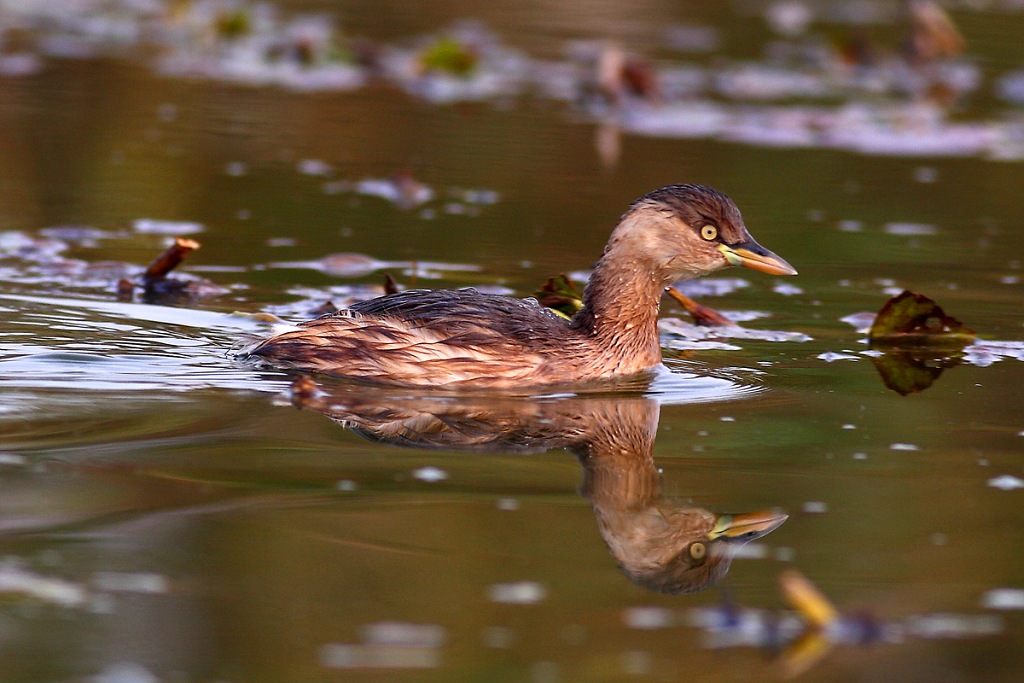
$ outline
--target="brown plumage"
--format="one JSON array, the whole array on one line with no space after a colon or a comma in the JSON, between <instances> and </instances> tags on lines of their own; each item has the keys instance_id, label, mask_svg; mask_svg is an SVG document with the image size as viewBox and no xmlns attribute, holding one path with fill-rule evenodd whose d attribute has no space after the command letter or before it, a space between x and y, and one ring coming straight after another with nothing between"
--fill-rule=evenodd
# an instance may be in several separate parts
<instances>
[{"instance_id":1,"label":"brown plumage","mask_svg":"<svg viewBox=\"0 0 1024 683\"><path fill-rule=\"evenodd\" d=\"M385 384L459 388L480 388L589 382L650 371L661 362L657 320L661 293L671 281L705 275L730 265L741 265L773 274L796 274L790 265L752 240L737 208L727 196L700 185L669 185L637 199L619 221L586 288L583 308L568 322L534 303L472 290L413 290L384 296L308 322L253 345L242 353L276 366L330 374Z\"/></svg>"},{"instance_id":2,"label":"brown plumage","mask_svg":"<svg viewBox=\"0 0 1024 683\"><path fill-rule=\"evenodd\" d=\"M640 396L581 397L565 400L524 401L508 397L462 396L457 402L441 396L397 396L393 390L339 384L322 388L306 376L293 383L292 400L297 407L321 412L370 440L390 445L451 450L525 452L564 448L575 454L584 469L580 493L591 502L601 536L621 569L634 582L649 589L669 593L698 592L719 580L728 570L736 548L779 527L788 517L774 509L726 516L662 495L661 475L652 456L660 410L658 402Z\"/></svg>"}]
</instances>

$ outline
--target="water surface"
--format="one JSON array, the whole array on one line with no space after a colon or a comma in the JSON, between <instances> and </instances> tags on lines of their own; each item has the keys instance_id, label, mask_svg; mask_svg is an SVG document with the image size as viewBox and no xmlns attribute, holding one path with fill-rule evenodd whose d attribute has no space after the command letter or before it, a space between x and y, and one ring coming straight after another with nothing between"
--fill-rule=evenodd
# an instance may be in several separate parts
<instances>
[{"instance_id":1,"label":"water surface","mask_svg":"<svg viewBox=\"0 0 1024 683\"><path fill-rule=\"evenodd\" d=\"M1020 12L994 2L984 10L953 7L968 50L953 63L977 68L978 85L942 114L930 137L868 138L875 150L715 133L680 133L679 102L765 116L763 100L702 90L652 110L647 101L620 112L555 97L532 81L501 93L436 102L440 88L379 77L314 89L165 72L167 44L0 11L11 33L3 54L30 54L36 66L0 76L0 546L0 680L465 680L482 681L675 680L698 673L709 680L1019 680L1024 668L1019 644L1024 636L1024 426L1021 300L1024 244L1018 102L1000 85L1023 67ZM670 301L663 305L666 369L652 383L591 392L468 398L322 382L330 402L295 408L288 392L294 376L233 361L232 346L269 326L244 315L264 311L301 321L318 305L381 293L385 270L405 286L480 286L525 297L559 271L584 277L630 200L670 181L710 183L736 199L755 238L797 266L801 276L784 280L732 270L682 288L736 319L748 333L707 337ZM348 36L401 51L463 19L479 19L522 64L565 66L580 40L616 39L666 70L769 64L774 44L839 35L854 26L826 2L797 38L774 32L760 4L588 3L405 4L301 2L281 6L275 22L324 10ZM610 522L653 510L735 513L779 509L790 517L779 529L738 549L727 575L684 595L651 590L611 548ZM874 311L904 287L927 294L979 333L980 346L945 361L928 388L905 396L887 388L851 315ZM219 291L193 299L117 298L117 280L135 277L175 234L202 242L179 270ZM777 580L787 569L802 572L846 617L825 633L799 640L807 622L786 602ZM801 116L805 107L870 102L921 105L911 94L837 91L820 98L790 94L767 104ZM869 32L881 46L895 46L905 28L891 3L865 3L879 13ZM988 126L1006 139L966 149L944 125ZM386 264L342 273L320 259L351 251ZM595 489L595 470L642 487ZM379 433L415 417L441 429ZM654 129L669 110L673 129ZM396 176L418 183L403 194Z\"/></svg>"}]
</instances>

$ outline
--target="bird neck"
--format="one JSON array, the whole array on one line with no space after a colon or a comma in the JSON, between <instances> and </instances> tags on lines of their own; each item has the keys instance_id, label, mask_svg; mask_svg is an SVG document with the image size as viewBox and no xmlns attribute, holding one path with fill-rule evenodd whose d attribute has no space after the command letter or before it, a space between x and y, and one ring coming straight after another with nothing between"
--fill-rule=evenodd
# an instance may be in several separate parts
<instances>
[{"instance_id":1,"label":"bird neck","mask_svg":"<svg viewBox=\"0 0 1024 683\"><path fill-rule=\"evenodd\" d=\"M616 244L611 244L599 262L584 291L583 307L572 319L572 328L591 338L603 353L611 358L621 373L638 372L655 366L662 360L657 326L661 295L668 283L639 258L617 252Z\"/></svg>"}]
</instances>

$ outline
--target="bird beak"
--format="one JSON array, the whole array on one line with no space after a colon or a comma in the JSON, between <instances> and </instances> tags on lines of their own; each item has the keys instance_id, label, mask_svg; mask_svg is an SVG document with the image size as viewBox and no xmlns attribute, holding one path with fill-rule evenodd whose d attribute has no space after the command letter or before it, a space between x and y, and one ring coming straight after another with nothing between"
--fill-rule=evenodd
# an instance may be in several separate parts
<instances>
[{"instance_id":1,"label":"bird beak","mask_svg":"<svg viewBox=\"0 0 1024 683\"><path fill-rule=\"evenodd\" d=\"M720 244L718 248L730 264L736 266L742 266L773 275L796 275L797 271L787 262L777 255L761 246L752 239L733 245Z\"/></svg>"},{"instance_id":2,"label":"bird beak","mask_svg":"<svg viewBox=\"0 0 1024 683\"><path fill-rule=\"evenodd\" d=\"M726 514L720 515L715 525L708 534L709 540L722 539L728 541L743 543L763 537L780 526L788 519L788 515L782 513L777 510L770 510L730 515Z\"/></svg>"}]
</instances>

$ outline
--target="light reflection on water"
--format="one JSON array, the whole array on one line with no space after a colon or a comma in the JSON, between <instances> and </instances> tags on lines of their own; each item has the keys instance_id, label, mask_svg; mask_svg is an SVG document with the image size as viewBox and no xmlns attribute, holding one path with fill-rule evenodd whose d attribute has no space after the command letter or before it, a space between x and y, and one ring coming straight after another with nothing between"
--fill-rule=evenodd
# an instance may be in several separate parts
<instances>
[{"instance_id":1,"label":"light reflection on water","mask_svg":"<svg viewBox=\"0 0 1024 683\"><path fill-rule=\"evenodd\" d=\"M5 300L22 302L19 314L0 338L1 368L0 386L28 389L116 392L124 391L153 394L211 388L277 391L284 386L227 360L227 346L242 335L256 333L261 326L242 317L191 309L118 302L30 296L0 295Z\"/></svg>"}]
</instances>

